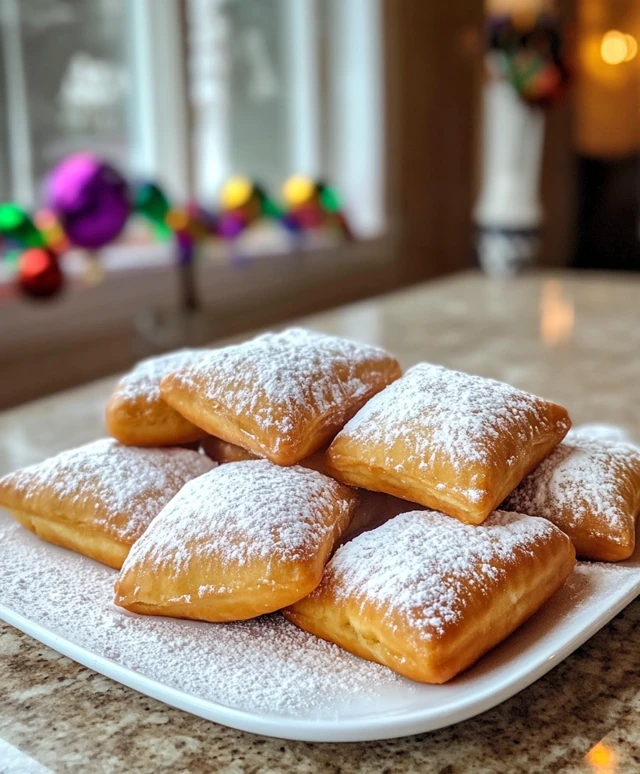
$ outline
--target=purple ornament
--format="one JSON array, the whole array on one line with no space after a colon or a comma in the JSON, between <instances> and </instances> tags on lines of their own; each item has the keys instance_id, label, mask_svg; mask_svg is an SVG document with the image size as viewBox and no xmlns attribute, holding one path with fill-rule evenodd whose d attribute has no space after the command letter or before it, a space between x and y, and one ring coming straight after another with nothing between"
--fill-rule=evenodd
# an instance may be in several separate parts
<instances>
[{"instance_id":1,"label":"purple ornament","mask_svg":"<svg viewBox=\"0 0 640 774\"><path fill-rule=\"evenodd\" d=\"M46 182L46 196L49 208L56 214L70 241L75 245L89 249L98 249L113 240L121 233L131 212L131 203L126 181L113 167L89 153L78 153L70 156L63 160L51 171Z\"/></svg>"},{"instance_id":2,"label":"purple ornament","mask_svg":"<svg viewBox=\"0 0 640 774\"><path fill-rule=\"evenodd\" d=\"M226 212L221 215L218 224L218 234L222 239L233 240L238 237L245 228L247 224L243 217L239 214L234 212Z\"/></svg>"}]
</instances>

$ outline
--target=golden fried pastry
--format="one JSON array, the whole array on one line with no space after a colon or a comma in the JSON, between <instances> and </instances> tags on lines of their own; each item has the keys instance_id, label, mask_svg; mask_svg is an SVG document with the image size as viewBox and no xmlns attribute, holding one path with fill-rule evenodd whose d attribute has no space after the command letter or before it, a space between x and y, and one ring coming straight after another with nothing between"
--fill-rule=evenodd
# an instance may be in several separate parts
<instances>
[{"instance_id":1,"label":"golden fried pastry","mask_svg":"<svg viewBox=\"0 0 640 774\"><path fill-rule=\"evenodd\" d=\"M562 440L572 424L564 408L505 384L422 362L413 367L400 379L373 398L337 435L326 455L327 472L345 483L390 494L436 509L469 523L481 524L527 474Z\"/></svg>"},{"instance_id":2,"label":"golden fried pastry","mask_svg":"<svg viewBox=\"0 0 640 774\"><path fill-rule=\"evenodd\" d=\"M276 334L266 334L243 344L207 352L198 362L183 366L161 381L161 391L165 400L190 421L212 435L242 447L281 465L296 464L327 444L341 427L374 395L400 375L400 368L396 360L378 348L301 329L292 329Z\"/></svg>"},{"instance_id":3,"label":"golden fried pastry","mask_svg":"<svg viewBox=\"0 0 640 774\"><path fill-rule=\"evenodd\" d=\"M636 522L640 509L640 450L628 443L595 439L586 435L571 433L515 490L504 503L504 508L543 517L558 526L572 541L579 556L604 561L617 561L629 558L634 551Z\"/></svg>"},{"instance_id":4,"label":"golden fried pastry","mask_svg":"<svg viewBox=\"0 0 640 774\"><path fill-rule=\"evenodd\" d=\"M561 587L575 566L575 552L568 538L551 523L519 514L496 512L481 526L467 525L435 511L412 511L398 516L377 529L362 534L339 549L327 565L321 584L313 593L282 612L299 627L364 658L384 665L412 680L430 683L444 683L466 668L510 634Z\"/></svg>"},{"instance_id":5,"label":"golden fried pastry","mask_svg":"<svg viewBox=\"0 0 640 774\"><path fill-rule=\"evenodd\" d=\"M260 459L260 456L246 449L210 435L201 442L201 447L206 454L212 459L219 464L242 461ZM324 458L326 449L322 449L297 463L304 467L319 471L324 473Z\"/></svg>"},{"instance_id":6,"label":"golden fried pastry","mask_svg":"<svg viewBox=\"0 0 640 774\"><path fill-rule=\"evenodd\" d=\"M167 505L133 549L125 562L115 586L115 603L137 613L214 621L242 620L277 610L303 597L319 584L326 561L350 521L358 499L355 492L318 472L299 467L279 467L265 459L223 465L189 484Z\"/></svg>"},{"instance_id":7,"label":"golden fried pastry","mask_svg":"<svg viewBox=\"0 0 640 774\"><path fill-rule=\"evenodd\" d=\"M0 479L0 504L24 526L43 539L85 555L116 569L120 568L132 545L144 532L152 520L186 482L212 469L215 464L204 455L183 448L147 449L123 446L112 439L101 440L63 452L42 462L6 475Z\"/></svg>"},{"instance_id":8,"label":"golden fried pastry","mask_svg":"<svg viewBox=\"0 0 640 774\"><path fill-rule=\"evenodd\" d=\"M142 361L120 380L109 400L106 409L106 421L108 432L120 442L128 445L145 446L162 446L186 444L203 438L206 433L183 417L162 399L159 386L162 378L182 366L197 361L205 350L185 349L162 356L150 358Z\"/></svg>"}]
</instances>

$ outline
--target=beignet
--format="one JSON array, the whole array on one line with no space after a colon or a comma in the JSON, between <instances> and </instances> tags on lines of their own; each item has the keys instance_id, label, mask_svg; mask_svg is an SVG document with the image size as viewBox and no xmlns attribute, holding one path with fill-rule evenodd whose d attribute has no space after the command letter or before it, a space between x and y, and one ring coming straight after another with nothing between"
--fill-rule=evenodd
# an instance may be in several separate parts
<instances>
[{"instance_id":1,"label":"beignet","mask_svg":"<svg viewBox=\"0 0 640 774\"><path fill-rule=\"evenodd\" d=\"M635 550L636 519L640 511L640 450L627 443L594 439L586 435L572 434L532 471L505 501L503 508L543 517L558 526L572 541L579 556L604 561L617 561L629 558Z\"/></svg>"},{"instance_id":2,"label":"beignet","mask_svg":"<svg viewBox=\"0 0 640 774\"><path fill-rule=\"evenodd\" d=\"M275 334L266 334L240 345L209 351L197 362L183 366L161 380L161 391L165 400L190 421L212 435L247 449L280 465L296 464L327 444L341 427L374 395L400 375L400 367L396 360L381 349L331 336L294 328Z\"/></svg>"},{"instance_id":3,"label":"beignet","mask_svg":"<svg viewBox=\"0 0 640 774\"><path fill-rule=\"evenodd\" d=\"M357 494L347 487L317 472L296 466L287 468L277 466L265 459L225 464L189 484L167 505L133 549L125 562L115 586L115 603L137 613L216 621L242 620L277 610L303 597L318 585L327 559L350 521L357 502Z\"/></svg>"},{"instance_id":4,"label":"beignet","mask_svg":"<svg viewBox=\"0 0 640 774\"><path fill-rule=\"evenodd\" d=\"M108 433L123 444L141 446L166 446L183 444L199 440L207 434L203 430L190 422L166 403L160 393L160 380L180 366L197 361L205 350L185 349L162 356L149 358L140 362L119 381L107 404L106 411L106 421Z\"/></svg>"},{"instance_id":5,"label":"beignet","mask_svg":"<svg viewBox=\"0 0 640 774\"><path fill-rule=\"evenodd\" d=\"M335 438L326 455L326 471L345 483L391 494L438 510L469 523L481 524L527 474L563 439L571 424L565 408L502 383L421 362L409 370L405 375L369 401Z\"/></svg>"},{"instance_id":6,"label":"beignet","mask_svg":"<svg viewBox=\"0 0 640 774\"><path fill-rule=\"evenodd\" d=\"M496 512L481 526L467 525L435 511L415 511L401 514L375 530L363 534L341 547L327 565L321 584L313 593L282 612L295 625L366 659L376 661L415 681L442 684L456 675L515 630L561 587L575 566L575 552L568 538L549 522L517 514Z\"/></svg>"},{"instance_id":7,"label":"beignet","mask_svg":"<svg viewBox=\"0 0 640 774\"><path fill-rule=\"evenodd\" d=\"M42 462L0 477L0 504L24 526L43 539L85 555L116 569L120 568L132 545L144 532L152 520L186 482L212 469L216 464L197 452L181 448L147 449L123 446L112 439L103 439L63 452Z\"/></svg>"}]
</instances>

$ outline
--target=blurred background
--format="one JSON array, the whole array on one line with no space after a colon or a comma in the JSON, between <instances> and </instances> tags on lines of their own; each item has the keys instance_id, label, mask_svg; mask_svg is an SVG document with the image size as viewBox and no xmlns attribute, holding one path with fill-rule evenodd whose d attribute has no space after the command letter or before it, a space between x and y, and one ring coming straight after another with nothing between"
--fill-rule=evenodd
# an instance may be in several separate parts
<instances>
[{"instance_id":1,"label":"blurred background","mask_svg":"<svg viewBox=\"0 0 640 774\"><path fill-rule=\"evenodd\" d=\"M0 0L0 407L5 407L126 368L139 357L179 346L199 343L472 267L499 278L548 267L636 272L640 269L640 2L633 0L450 0L445 3L420 0Z\"/></svg>"}]
</instances>

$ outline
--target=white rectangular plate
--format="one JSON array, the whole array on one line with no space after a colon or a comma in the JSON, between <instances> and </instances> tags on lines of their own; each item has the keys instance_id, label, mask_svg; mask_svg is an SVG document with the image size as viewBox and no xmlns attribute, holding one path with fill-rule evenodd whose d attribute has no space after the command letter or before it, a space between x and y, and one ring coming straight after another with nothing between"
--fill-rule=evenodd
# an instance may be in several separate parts
<instances>
[{"instance_id":1,"label":"white rectangular plate","mask_svg":"<svg viewBox=\"0 0 640 774\"><path fill-rule=\"evenodd\" d=\"M111 604L115 572L86 558L41 541L0 511L0 618L81 664L165 703L233 728L286 739L333 742L381 739L414 734L454 724L478 714L507 699L546 673L596 632L640 593L640 548L630 561L616 565L581 563L565 587L526 624L472 668L443 687L415 684L302 632L277 615L238 624L212 624L136 616L125 613Z\"/></svg>"}]
</instances>

